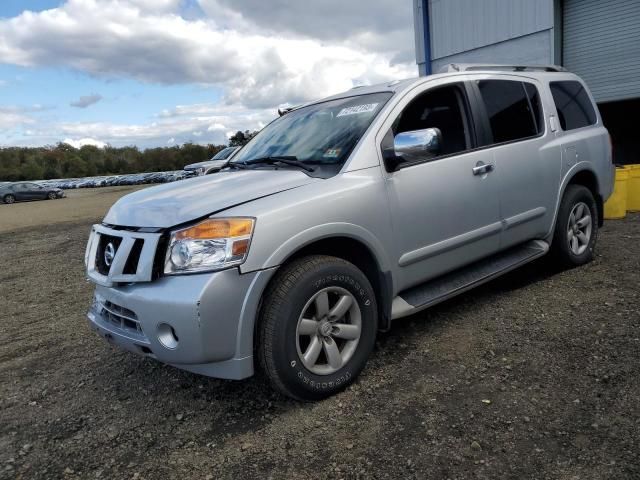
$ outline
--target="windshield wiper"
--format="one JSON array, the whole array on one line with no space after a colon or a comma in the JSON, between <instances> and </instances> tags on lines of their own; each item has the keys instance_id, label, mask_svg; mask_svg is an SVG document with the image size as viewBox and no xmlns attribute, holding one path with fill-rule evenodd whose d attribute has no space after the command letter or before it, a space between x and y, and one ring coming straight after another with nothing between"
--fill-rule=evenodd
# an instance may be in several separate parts
<instances>
[{"instance_id":1,"label":"windshield wiper","mask_svg":"<svg viewBox=\"0 0 640 480\"><path fill-rule=\"evenodd\" d=\"M312 172L316 169L307 165L303 162L298 160L296 156L267 156L253 159L243 162L231 162L238 164L248 166L248 165L264 163L267 164L283 163L284 164L298 167L308 172Z\"/></svg>"},{"instance_id":2,"label":"windshield wiper","mask_svg":"<svg viewBox=\"0 0 640 480\"><path fill-rule=\"evenodd\" d=\"M235 169L233 168L242 169L246 169L250 168L247 164L239 162L229 162L222 168L228 168Z\"/></svg>"}]
</instances>

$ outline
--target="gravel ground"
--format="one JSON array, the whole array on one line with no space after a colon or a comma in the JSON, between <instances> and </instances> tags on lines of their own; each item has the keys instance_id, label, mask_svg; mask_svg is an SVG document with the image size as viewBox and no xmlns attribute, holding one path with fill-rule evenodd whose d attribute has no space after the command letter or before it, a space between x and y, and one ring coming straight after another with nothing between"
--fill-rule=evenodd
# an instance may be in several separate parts
<instances>
[{"instance_id":1,"label":"gravel ground","mask_svg":"<svg viewBox=\"0 0 640 480\"><path fill-rule=\"evenodd\" d=\"M114 349L90 332L83 319L93 291L83 274L82 258L91 220L57 224L0 234L0 391L0 478L134 478L138 479L343 478L479 478L628 479L640 477L640 214L608 223L600 235L597 259L586 267L557 273L543 260L421 314L395 322L392 332L380 335L374 355L360 379L345 392L318 404L300 404L275 395L259 378L238 382L207 379Z\"/></svg>"}]
</instances>

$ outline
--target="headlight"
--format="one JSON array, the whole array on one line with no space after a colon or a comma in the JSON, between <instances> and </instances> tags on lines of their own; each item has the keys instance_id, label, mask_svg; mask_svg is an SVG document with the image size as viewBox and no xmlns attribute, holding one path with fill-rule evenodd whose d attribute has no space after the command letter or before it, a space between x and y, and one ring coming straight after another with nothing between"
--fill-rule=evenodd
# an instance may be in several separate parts
<instances>
[{"instance_id":1,"label":"headlight","mask_svg":"<svg viewBox=\"0 0 640 480\"><path fill-rule=\"evenodd\" d=\"M172 232L165 259L164 274L175 274L219 270L243 263L248 253L255 221L251 218L210 218L193 226Z\"/></svg>"}]
</instances>

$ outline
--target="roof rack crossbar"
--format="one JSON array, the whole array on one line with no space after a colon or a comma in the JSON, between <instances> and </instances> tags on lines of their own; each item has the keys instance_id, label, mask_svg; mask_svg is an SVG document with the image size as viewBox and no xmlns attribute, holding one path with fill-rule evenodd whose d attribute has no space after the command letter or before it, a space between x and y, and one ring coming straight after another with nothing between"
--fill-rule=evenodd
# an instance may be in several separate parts
<instances>
[{"instance_id":1,"label":"roof rack crossbar","mask_svg":"<svg viewBox=\"0 0 640 480\"><path fill-rule=\"evenodd\" d=\"M440 73L471 71L513 71L517 72L530 71L555 72L564 72L568 71L564 67L555 65L513 65L491 64L456 64L452 63L443 67Z\"/></svg>"}]
</instances>

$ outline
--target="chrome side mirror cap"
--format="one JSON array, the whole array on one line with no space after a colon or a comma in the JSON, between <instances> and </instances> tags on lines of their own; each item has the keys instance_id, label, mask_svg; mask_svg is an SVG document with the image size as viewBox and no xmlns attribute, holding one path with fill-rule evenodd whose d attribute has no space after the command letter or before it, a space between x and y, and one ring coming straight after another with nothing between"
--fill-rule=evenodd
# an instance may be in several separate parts
<instances>
[{"instance_id":1,"label":"chrome side mirror cap","mask_svg":"<svg viewBox=\"0 0 640 480\"><path fill-rule=\"evenodd\" d=\"M387 171L396 171L403 163L424 160L437 155L441 152L442 144L442 134L439 128L429 128L425 129L410 131L400 133L393 138L393 147L390 141L388 141L387 147L383 149L383 157Z\"/></svg>"},{"instance_id":2,"label":"chrome side mirror cap","mask_svg":"<svg viewBox=\"0 0 640 480\"><path fill-rule=\"evenodd\" d=\"M442 144L442 135L440 129L436 128L428 128L426 129L418 130L399 133L394 139L394 150L396 155L401 157L406 161L422 159L437 155L440 151Z\"/></svg>"}]
</instances>

